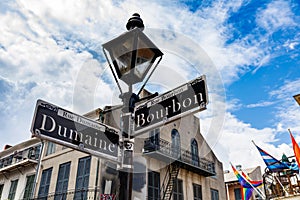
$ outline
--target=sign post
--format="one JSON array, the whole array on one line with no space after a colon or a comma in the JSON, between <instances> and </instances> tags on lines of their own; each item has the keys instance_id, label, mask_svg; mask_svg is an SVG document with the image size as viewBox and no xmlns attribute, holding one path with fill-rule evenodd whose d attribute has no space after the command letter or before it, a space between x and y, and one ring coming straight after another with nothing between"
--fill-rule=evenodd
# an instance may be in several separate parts
<instances>
[{"instance_id":1,"label":"sign post","mask_svg":"<svg viewBox=\"0 0 300 200\"><path fill-rule=\"evenodd\" d=\"M42 100L38 100L37 103L33 120L31 130L33 136L66 146L80 151L104 158L108 159L114 162L118 162L119 140L118 130L101 123L89 119L71 112Z\"/></svg>"}]
</instances>

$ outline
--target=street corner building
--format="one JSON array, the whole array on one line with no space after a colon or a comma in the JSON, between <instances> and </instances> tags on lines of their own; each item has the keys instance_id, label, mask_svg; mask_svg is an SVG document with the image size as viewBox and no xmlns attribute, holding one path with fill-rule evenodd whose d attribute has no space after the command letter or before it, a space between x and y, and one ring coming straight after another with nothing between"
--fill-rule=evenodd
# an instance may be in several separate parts
<instances>
[{"instance_id":1,"label":"street corner building","mask_svg":"<svg viewBox=\"0 0 300 200\"><path fill-rule=\"evenodd\" d=\"M223 166L205 140L201 133L199 118L191 114L143 133L134 139L134 149L132 182L132 199L137 200L147 199L152 200L168 199L179 200L222 200L226 199L226 191L224 181ZM67 199L119 199L120 180L119 175L119 164L108 159L102 158L63 146L49 141L34 138L4 150L0 154L0 193L1 199L52 199L56 200ZM119 129L121 110L107 106L102 109L96 109L83 116Z\"/></svg>"},{"instance_id":2,"label":"street corner building","mask_svg":"<svg viewBox=\"0 0 300 200\"><path fill-rule=\"evenodd\" d=\"M40 140L36 138L33 138L14 146L6 145L0 153L0 199L30 199L32 196L32 192L34 188L34 183L36 179L37 170L41 156L41 144Z\"/></svg>"}]
</instances>

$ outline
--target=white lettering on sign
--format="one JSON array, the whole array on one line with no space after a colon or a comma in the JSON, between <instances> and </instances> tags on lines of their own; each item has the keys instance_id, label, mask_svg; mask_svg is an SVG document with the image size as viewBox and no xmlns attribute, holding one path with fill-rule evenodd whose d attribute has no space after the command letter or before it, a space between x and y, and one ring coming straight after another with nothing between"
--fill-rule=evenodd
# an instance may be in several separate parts
<instances>
[{"instance_id":1,"label":"white lettering on sign","mask_svg":"<svg viewBox=\"0 0 300 200\"><path fill-rule=\"evenodd\" d=\"M146 117L144 113L143 113L136 115L136 122L137 127L139 127L145 125L146 123L150 123L154 120L163 120L163 119L168 117L169 115L170 114L178 112L181 108L188 108L195 105L199 105L199 100L201 103L203 100L203 98L202 93L199 93L192 96L193 97L188 97L184 99L180 102L175 101L175 99L172 99L171 104L165 107L161 107L159 110L153 111L151 113L151 108L148 113Z\"/></svg>"},{"instance_id":2,"label":"white lettering on sign","mask_svg":"<svg viewBox=\"0 0 300 200\"><path fill-rule=\"evenodd\" d=\"M89 134L84 134L81 132L63 126L57 123L54 118L48 115L44 114L42 114L43 118L42 119L41 127L39 129L41 130L55 135L55 134L62 138L66 138L76 142L78 143L82 143L85 145L93 146L94 147L102 150L111 152L112 153L116 151L117 149L115 144L111 143L107 143L107 141L97 138L98 134L102 134L103 133L94 132L93 136ZM87 125L86 121L85 121L81 123L85 123L85 125ZM66 115L64 116L73 117L70 115ZM85 118L80 118L79 121L83 119ZM66 114L68 113L64 113L62 114ZM98 131L102 132L101 130ZM105 132L105 127L104 130Z\"/></svg>"}]
</instances>

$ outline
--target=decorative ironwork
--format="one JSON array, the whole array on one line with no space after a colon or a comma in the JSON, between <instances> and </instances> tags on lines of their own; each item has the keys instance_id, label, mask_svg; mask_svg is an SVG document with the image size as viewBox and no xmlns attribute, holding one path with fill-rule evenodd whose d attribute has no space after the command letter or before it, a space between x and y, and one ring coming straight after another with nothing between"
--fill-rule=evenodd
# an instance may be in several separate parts
<instances>
[{"instance_id":1,"label":"decorative ironwork","mask_svg":"<svg viewBox=\"0 0 300 200\"><path fill-rule=\"evenodd\" d=\"M12 166L19 167L19 162L21 166L25 164L24 162L29 159L37 161L39 158L40 154L39 150L40 148L40 144L36 145L36 146L20 150L16 151L11 154L4 157L0 159L0 171L5 167ZM34 163L35 165L35 162L31 162Z\"/></svg>"},{"instance_id":2,"label":"decorative ironwork","mask_svg":"<svg viewBox=\"0 0 300 200\"><path fill-rule=\"evenodd\" d=\"M59 111L58 110L58 107L52 105L47 103L41 103L41 106L46 107L46 108L55 112Z\"/></svg>"},{"instance_id":3,"label":"decorative ironwork","mask_svg":"<svg viewBox=\"0 0 300 200\"><path fill-rule=\"evenodd\" d=\"M180 148L178 151L175 151L170 142L166 141L167 140L160 139L157 141L152 141L150 138L144 141L144 154L155 152L159 153L171 158L175 161L182 162L183 164L187 164L195 168L197 168L209 173L210 175L214 175L216 174L215 170L215 166L214 163L204 158L199 158L199 156L192 155L192 153L191 152ZM182 165L183 168L186 165Z\"/></svg>"},{"instance_id":4,"label":"decorative ironwork","mask_svg":"<svg viewBox=\"0 0 300 200\"><path fill-rule=\"evenodd\" d=\"M71 199L78 200L84 199L89 200L113 200L117 199L117 195L115 194L102 194L100 188L96 187L97 188L86 188L88 189L83 188L78 190L69 190L66 192L60 193L54 192L56 193L50 193L46 196L40 197L36 197L29 200L45 200L43 199L52 200L67 200Z\"/></svg>"}]
</instances>

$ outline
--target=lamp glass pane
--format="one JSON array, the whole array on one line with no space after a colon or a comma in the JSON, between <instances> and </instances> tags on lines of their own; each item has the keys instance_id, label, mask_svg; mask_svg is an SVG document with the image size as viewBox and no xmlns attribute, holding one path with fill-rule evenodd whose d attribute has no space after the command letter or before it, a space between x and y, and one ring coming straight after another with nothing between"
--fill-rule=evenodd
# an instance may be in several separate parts
<instances>
[{"instance_id":1,"label":"lamp glass pane","mask_svg":"<svg viewBox=\"0 0 300 200\"><path fill-rule=\"evenodd\" d=\"M147 52L147 54L152 53L149 49L139 49L138 52L137 58L136 58L135 75L141 78L144 76L148 69L151 65L152 57L153 59L154 55L150 57L145 57L145 54L143 53Z\"/></svg>"},{"instance_id":2,"label":"lamp glass pane","mask_svg":"<svg viewBox=\"0 0 300 200\"><path fill-rule=\"evenodd\" d=\"M133 38L127 38L127 40L120 44L115 46L112 50L112 55L115 60L117 63L119 70L122 75L128 74L130 72L131 66L132 52L133 46L132 48L133 42Z\"/></svg>"},{"instance_id":3,"label":"lamp glass pane","mask_svg":"<svg viewBox=\"0 0 300 200\"><path fill-rule=\"evenodd\" d=\"M135 75L141 78L144 76L148 69L151 65L151 61L152 61L155 55L155 54L149 46L147 46L139 37L138 41L137 54L135 70Z\"/></svg>"}]
</instances>

